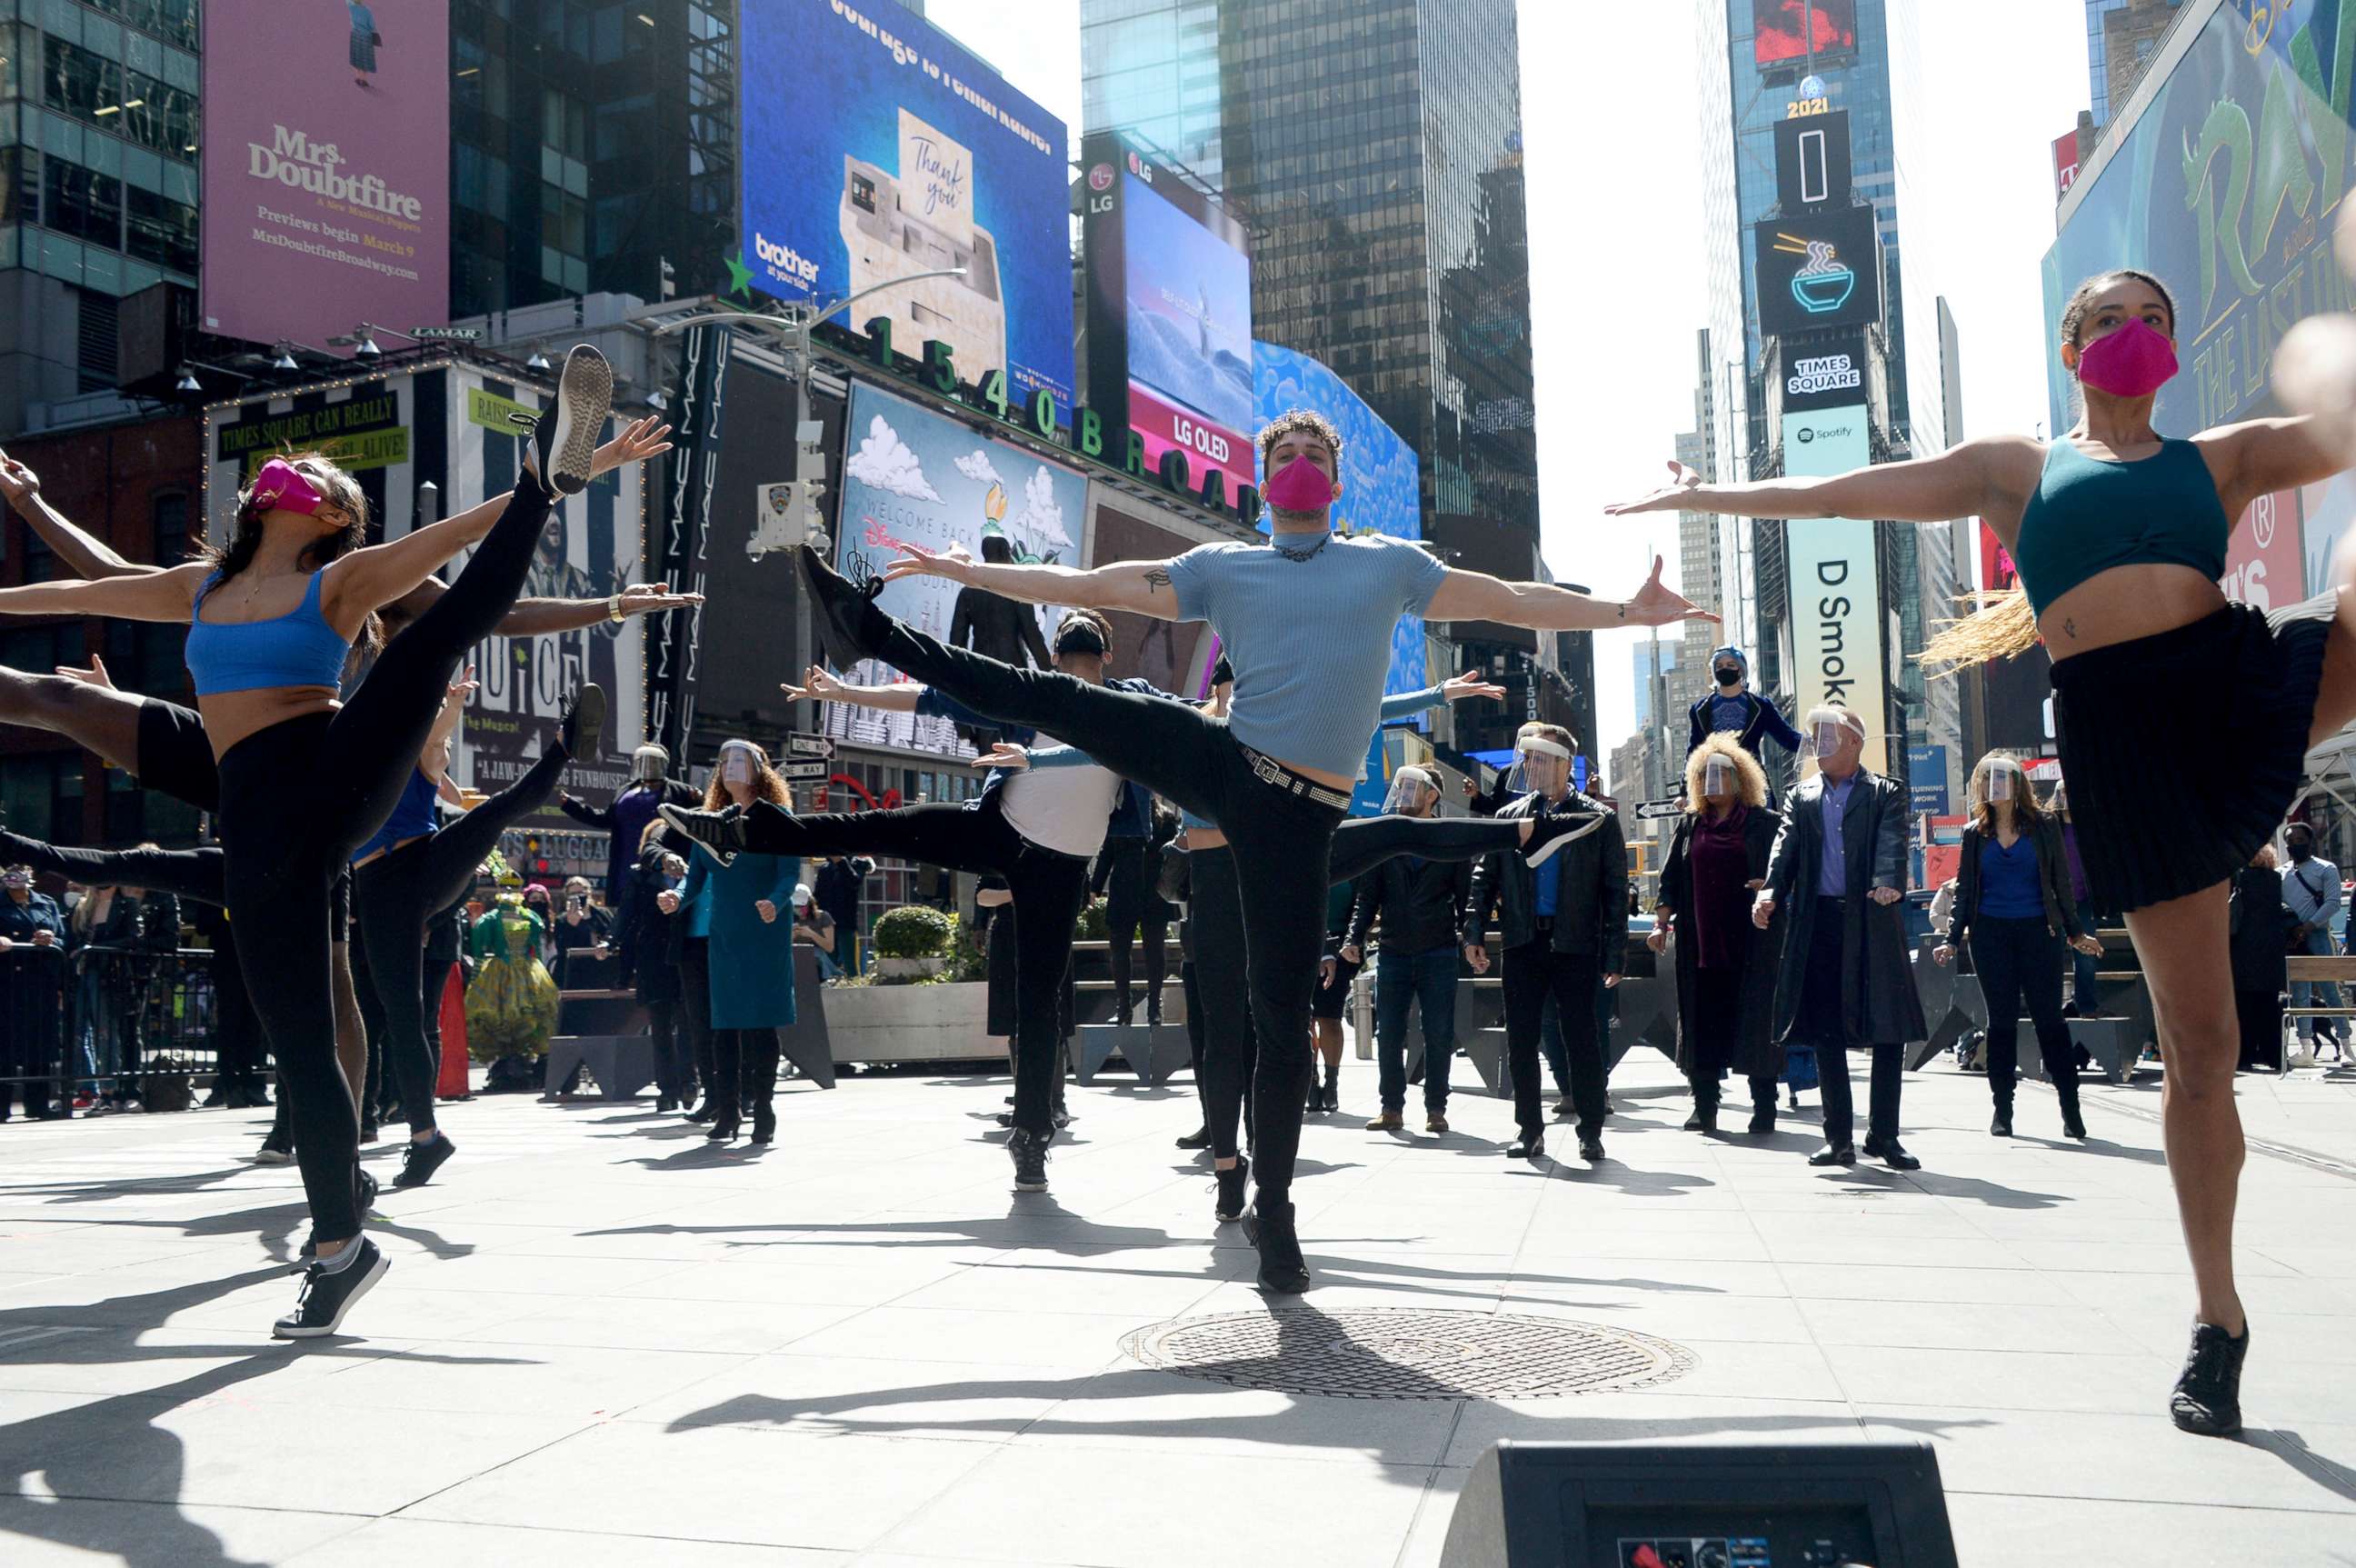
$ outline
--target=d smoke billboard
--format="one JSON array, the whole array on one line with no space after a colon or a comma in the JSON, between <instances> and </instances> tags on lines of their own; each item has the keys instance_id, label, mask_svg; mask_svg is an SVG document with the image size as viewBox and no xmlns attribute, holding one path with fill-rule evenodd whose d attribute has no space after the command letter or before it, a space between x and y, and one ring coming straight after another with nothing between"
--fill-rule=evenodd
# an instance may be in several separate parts
<instances>
[{"instance_id":1,"label":"d smoke billboard","mask_svg":"<svg viewBox=\"0 0 2356 1568\"><path fill-rule=\"evenodd\" d=\"M846 325L855 330L880 316L891 321L895 350L922 356L926 340L945 343L958 378L978 383L993 371L1005 376L1007 401L1025 404L1044 388L1067 418L1073 385L1066 126L916 15L886 0L761 0L740 8L743 261L755 287L784 299L837 299L881 285L892 285L852 308ZM918 273L962 269L965 275L895 284Z\"/></svg>"},{"instance_id":2,"label":"d smoke billboard","mask_svg":"<svg viewBox=\"0 0 2356 1568\"><path fill-rule=\"evenodd\" d=\"M204 9L201 306L206 329L262 343L287 339L318 349L364 321L402 331L446 323L450 306L448 0L420 0L402 5L258 0L210 0Z\"/></svg>"},{"instance_id":3,"label":"d smoke billboard","mask_svg":"<svg viewBox=\"0 0 2356 1568\"><path fill-rule=\"evenodd\" d=\"M1878 772L1888 772L1885 741L1887 703L1879 607L1876 523L1850 520L1793 521L1786 528L1794 689L1800 715L1819 704L1852 709L1866 719L1868 737L1863 765ZM1813 411L1785 412L1783 422L1784 473L1792 477L1829 477L1867 466L1870 460L1867 407L1861 403Z\"/></svg>"}]
</instances>

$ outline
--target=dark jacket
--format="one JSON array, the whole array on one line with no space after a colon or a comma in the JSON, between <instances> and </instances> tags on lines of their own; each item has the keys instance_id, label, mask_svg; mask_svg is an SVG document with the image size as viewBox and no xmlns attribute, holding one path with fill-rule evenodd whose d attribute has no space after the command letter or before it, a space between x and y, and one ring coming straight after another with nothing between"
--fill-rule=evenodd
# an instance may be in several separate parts
<instances>
[{"instance_id":1,"label":"dark jacket","mask_svg":"<svg viewBox=\"0 0 2356 1568\"><path fill-rule=\"evenodd\" d=\"M1781 1077L1783 1053L1773 1028L1774 1003L1783 934L1791 922L1781 909L1764 932L1747 923L1742 927L1744 951L1740 1033L1730 1066L1740 1077ZM1700 949L1695 927L1695 900L1690 854L1697 818L1691 812L1680 816L1658 884L1657 907L1670 911L1677 997L1677 1064L1690 1072L1695 1063L1695 1044L1687 1035L1687 1022L1697 1016ZM1750 807L1741 828L1750 862L1748 880L1763 880L1783 820L1772 808Z\"/></svg>"},{"instance_id":2,"label":"dark jacket","mask_svg":"<svg viewBox=\"0 0 2356 1568\"><path fill-rule=\"evenodd\" d=\"M1843 831L1847 896L1843 902L1843 1009L1848 1046L1917 1042L1928 1036L1909 954L1902 904L1878 905L1866 895L1874 888L1905 889L1908 800L1905 789L1886 778L1860 768L1843 813ZM1823 778L1817 773L1794 789L1770 859L1766 891L1775 899L1784 931L1774 1017L1775 1039L1787 1042L1800 1005L1816 913L1816 882L1824 844Z\"/></svg>"},{"instance_id":3,"label":"dark jacket","mask_svg":"<svg viewBox=\"0 0 2356 1568\"><path fill-rule=\"evenodd\" d=\"M20 944L29 944L36 931L46 929L57 939L57 945L61 951L65 947L66 928L64 919L56 902L47 895L28 890L27 901L21 906L5 891L0 891L0 935Z\"/></svg>"},{"instance_id":4,"label":"dark jacket","mask_svg":"<svg viewBox=\"0 0 2356 1568\"><path fill-rule=\"evenodd\" d=\"M624 886L614 929L614 949L619 972L629 977L638 1001L647 1004L677 1003L681 995L676 936L677 918L662 914L656 900L667 885L660 867L669 852L660 844L652 847L633 865Z\"/></svg>"},{"instance_id":5,"label":"dark jacket","mask_svg":"<svg viewBox=\"0 0 2356 1568\"><path fill-rule=\"evenodd\" d=\"M858 931L861 894L864 882L876 873L875 861L862 855L841 860L830 860L817 869L812 883L813 901L832 918L837 927L839 946L846 935Z\"/></svg>"},{"instance_id":6,"label":"dark jacket","mask_svg":"<svg viewBox=\"0 0 2356 1568\"><path fill-rule=\"evenodd\" d=\"M634 781L616 793L610 806L598 808L567 795L559 804L563 812L572 819L611 834L605 887L608 905L617 905L631 867L638 856L644 830L662 803L700 808L704 796L688 785L667 777L653 788Z\"/></svg>"},{"instance_id":7,"label":"dark jacket","mask_svg":"<svg viewBox=\"0 0 2356 1568\"><path fill-rule=\"evenodd\" d=\"M1383 949L1403 956L1457 946L1463 923L1464 908L1472 893L1472 865L1466 862L1440 863L1412 856L1399 856L1385 862L1358 880L1344 944L1363 951L1377 918L1381 918Z\"/></svg>"},{"instance_id":8,"label":"dark jacket","mask_svg":"<svg viewBox=\"0 0 2356 1568\"><path fill-rule=\"evenodd\" d=\"M2277 995L2287 987L2286 938L2291 929L2291 914L2282 897L2280 875L2259 865L2246 866L2234 875L2229 903L2229 951L2234 990Z\"/></svg>"},{"instance_id":9,"label":"dark jacket","mask_svg":"<svg viewBox=\"0 0 2356 1568\"><path fill-rule=\"evenodd\" d=\"M1735 736L1738 745L1755 757L1760 756L1760 741L1771 736L1790 752L1799 751L1803 738L1772 703L1747 690L1733 699L1751 704L1750 717ZM1713 692L1697 700L1688 708L1689 732L1688 756L1711 734L1710 711L1719 695Z\"/></svg>"},{"instance_id":10,"label":"dark jacket","mask_svg":"<svg viewBox=\"0 0 2356 1568\"><path fill-rule=\"evenodd\" d=\"M2072 890L2066 852L2059 822L2049 815L2040 815L2030 827L2030 838L2038 857L2040 887L2049 931L2073 940L2084 934ZM1955 899L1944 941L1950 947L1959 947L1979 908L1982 855L1987 840L1976 826L1966 826L1962 838Z\"/></svg>"},{"instance_id":11,"label":"dark jacket","mask_svg":"<svg viewBox=\"0 0 2356 1568\"><path fill-rule=\"evenodd\" d=\"M1598 829L1558 850L1552 859L1560 865L1551 951L1596 954L1602 973L1622 973L1629 914L1626 846L1621 827L1614 814ZM1509 950L1536 940L1533 870L1518 852L1493 854L1481 859L1472 873L1462 937L1464 946L1480 944L1493 910L1498 912L1502 948ZM1530 816L1537 797L1527 794L1494 813L1502 821ZM1574 791L1566 797L1562 809L1573 811L1607 811L1592 798Z\"/></svg>"}]
</instances>

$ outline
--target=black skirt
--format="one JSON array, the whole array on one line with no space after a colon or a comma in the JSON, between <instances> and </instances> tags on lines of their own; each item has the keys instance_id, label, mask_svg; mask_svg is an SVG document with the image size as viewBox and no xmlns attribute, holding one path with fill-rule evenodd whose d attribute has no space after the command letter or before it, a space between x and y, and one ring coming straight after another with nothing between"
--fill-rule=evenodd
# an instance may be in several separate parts
<instances>
[{"instance_id":1,"label":"black skirt","mask_svg":"<svg viewBox=\"0 0 2356 1568\"><path fill-rule=\"evenodd\" d=\"M2187 626L2071 657L2051 668L2058 750L2085 873L2096 908L2126 913L2228 882L2274 834L2300 789L2334 598L2328 595L2271 614L2233 604Z\"/></svg>"}]
</instances>

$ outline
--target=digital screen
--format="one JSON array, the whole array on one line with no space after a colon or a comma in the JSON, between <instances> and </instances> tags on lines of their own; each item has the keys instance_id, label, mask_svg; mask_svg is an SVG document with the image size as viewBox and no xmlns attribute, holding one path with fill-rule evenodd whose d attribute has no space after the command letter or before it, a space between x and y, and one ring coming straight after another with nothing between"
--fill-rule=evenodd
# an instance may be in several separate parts
<instances>
[{"instance_id":1,"label":"digital screen","mask_svg":"<svg viewBox=\"0 0 2356 1568\"><path fill-rule=\"evenodd\" d=\"M1869 206L1840 207L1762 222L1756 229L1755 283L1760 331L1776 337L1879 323L1881 316L1880 260L1875 209Z\"/></svg>"},{"instance_id":2,"label":"digital screen","mask_svg":"<svg viewBox=\"0 0 2356 1568\"><path fill-rule=\"evenodd\" d=\"M740 8L742 256L751 288L785 299L838 298L881 285L846 324L855 330L875 316L890 318L896 350L920 356L927 339L947 343L954 373L969 383L1002 371L1009 403L1025 405L1044 387L1067 418L1074 381L1069 253L1068 138L1066 124L915 14L896 6L854 8L834 0L766 0Z\"/></svg>"},{"instance_id":3,"label":"digital screen","mask_svg":"<svg viewBox=\"0 0 2356 1568\"><path fill-rule=\"evenodd\" d=\"M1762 67L1804 60L1812 53L1817 56L1851 53L1857 49L1856 0L1754 0L1754 62Z\"/></svg>"},{"instance_id":4,"label":"digital screen","mask_svg":"<svg viewBox=\"0 0 2356 1568\"><path fill-rule=\"evenodd\" d=\"M1250 427L1252 411L1251 274L1248 252L1181 208L1133 171L1123 174L1126 297L1131 428L1145 436L1147 467L1157 468L1162 452L1173 445L1185 447L1197 478L1207 467L1225 470L1230 492L1254 482ZM1177 183L1165 173L1160 182L1165 188Z\"/></svg>"}]
</instances>

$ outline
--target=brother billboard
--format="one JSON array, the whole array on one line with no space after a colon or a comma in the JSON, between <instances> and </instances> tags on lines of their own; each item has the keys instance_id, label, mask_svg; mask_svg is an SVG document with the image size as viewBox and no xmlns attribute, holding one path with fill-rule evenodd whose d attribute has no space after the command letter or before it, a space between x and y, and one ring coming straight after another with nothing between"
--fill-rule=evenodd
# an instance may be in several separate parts
<instances>
[{"instance_id":1,"label":"brother billboard","mask_svg":"<svg viewBox=\"0 0 2356 1568\"><path fill-rule=\"evenodd\" d=\"M264 0L209 0L204 8L201 313L206 330L263 343L287 340L319 349L364 321L402 331L446 324L450 306L448 0L425 0L396 9Z\"/></svg>"},{"instance_id":2,"label":"brother billboard","mask_svg":"<svg viewBox=\"0 0 2356 1568\"><path fill-rule=\"evenodd\" d=\"M1068 418L1074 381L1066 126L913 12L881 0L870 10L838 0L766 0L740 8L743 260L756 287L784 299L834 299L921 273L963 269L963 274L890 286L852 309L852 329L878 317L891 320L897 350L922 356L926 340L946 343L956 375L972 382L1002 371L1009 402L1026 404L1044 388Z\"/></svg>"},{"instance_id":3,"label":"brother billboard","mask_svg":"<svg viewBox=\"0 0 2356 1568\"><path fill-rule=\"evenodd\" d=\"M1126 403L1129 425L1143 440L1145 467L1157 471L1163 454L1174 447L1185 450L1193 474L1220 469L1231 493L1254 483L1251 275L1247 237L1240 224L1168 168L1151 161L1114 134L1089 136L1084 147L1085 243L1088 264L1089 402L1100 409Z\"/></svg>"}]
</instances>

